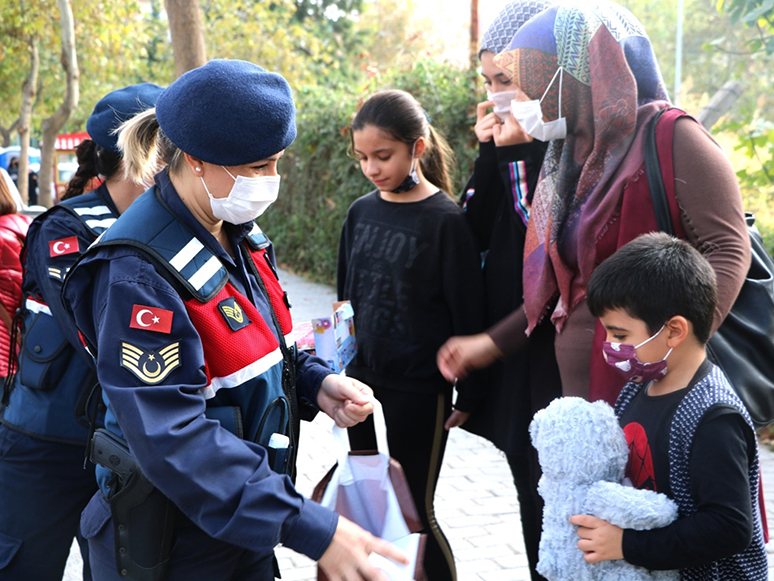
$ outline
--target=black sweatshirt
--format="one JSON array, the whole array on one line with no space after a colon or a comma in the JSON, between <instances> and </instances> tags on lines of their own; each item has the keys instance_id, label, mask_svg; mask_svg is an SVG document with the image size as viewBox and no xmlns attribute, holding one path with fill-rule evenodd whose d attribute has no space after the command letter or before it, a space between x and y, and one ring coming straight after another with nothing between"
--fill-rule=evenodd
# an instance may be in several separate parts
<instances>
[{"instance_id":1,"label":"black sweatshirt","mask_svg":"<svg viewBox=\"0 0 774 581\"><path fill-rule=\"evenodd\" d=\"M486 309L479 254L473 236L462 212L444 192L439 192L419 202L395 203L386 201L375 191L353 202L341 233L338 262L337 289L339 300L350 300L354 309L358 353L347 369L347 374L368 383L405 391L436 393L451 388L437 369L436 356L438 349L451 336L479 333L484 330ZM483 374L475 374L458 384L457 410L471 411L484 393Z\"/></svg>"}]
</instances>

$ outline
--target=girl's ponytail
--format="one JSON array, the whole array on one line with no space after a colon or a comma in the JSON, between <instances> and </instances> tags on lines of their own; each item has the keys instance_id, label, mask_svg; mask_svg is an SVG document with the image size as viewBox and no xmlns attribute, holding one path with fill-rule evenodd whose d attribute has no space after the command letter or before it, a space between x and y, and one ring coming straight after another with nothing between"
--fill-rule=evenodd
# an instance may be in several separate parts
<instances>
[{"instance_id":1,"label":"girl's ponytail","mask_svg":"<svg viewBox=\"0 0 774 581\"><path fill-rule=\"evenodd\" d=\"M453 199L452 191L453 185L451 179L451 175L455 162L455 156L445 139L432 125L428 124L428 142L425 152L420 161L423 173L430 182L439 187Z\"/></svg>"}]
</instances>

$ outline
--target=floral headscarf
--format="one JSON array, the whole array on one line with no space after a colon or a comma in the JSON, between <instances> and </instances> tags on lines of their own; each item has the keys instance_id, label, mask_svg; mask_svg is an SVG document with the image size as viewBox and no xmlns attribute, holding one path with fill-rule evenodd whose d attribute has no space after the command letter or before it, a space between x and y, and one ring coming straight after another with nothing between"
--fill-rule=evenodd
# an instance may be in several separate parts
<instances>
[{"instance_id":1,"label":"floral headscarf","mask_svg":"<svg viewBox=\"0 0 774 581\"><path fill-rule=\"evenodd\" d=\"M599 0L594 2L557 5L542 12L523 25L495 62L530 98L540 99L560 66L563 70L563 83L554 82L542 103L544 118L551 120L558 118L559 86L562 92L562 115L567 118L567 139L551 142L546 154L531 209L524 256L524 302L530 332L559 298L550 317L559 330L576 305L585 297L587 283L597 262L596 243L614 220L626 180L643 164L642 144L645 125L657 111L667 105L666 89L649 40L642 25L629 11L613 2Z\"/></svg>"}]
</instances>

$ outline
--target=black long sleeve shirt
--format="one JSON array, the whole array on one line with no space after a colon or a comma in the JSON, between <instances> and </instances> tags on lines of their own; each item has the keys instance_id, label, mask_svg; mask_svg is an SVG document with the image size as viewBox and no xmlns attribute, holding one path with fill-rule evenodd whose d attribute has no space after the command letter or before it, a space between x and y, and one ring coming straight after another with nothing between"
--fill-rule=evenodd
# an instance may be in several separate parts
<instances>
[{"instance_id":1,"label":"black long sleeve shirt","mask_svg":"<svg viewBox=\"0 0 774 581\"><path fill-rule=\"evenodd\" d=\"M467 335L484 331L486 309L479 252L463 213L445 193L439 192L419 202L395 203L386 201L375 191L355 201L350 208L341 234L338 263L337 289L339 300L350 300L354 309L358 353L347 369L348 375L385 387L415 392L436 393L450 388L436 367L436 352L451 335ZM457 410L469 411L482 396L485 385L474 375L458 384Z\"/></svg>"}]
</instances>

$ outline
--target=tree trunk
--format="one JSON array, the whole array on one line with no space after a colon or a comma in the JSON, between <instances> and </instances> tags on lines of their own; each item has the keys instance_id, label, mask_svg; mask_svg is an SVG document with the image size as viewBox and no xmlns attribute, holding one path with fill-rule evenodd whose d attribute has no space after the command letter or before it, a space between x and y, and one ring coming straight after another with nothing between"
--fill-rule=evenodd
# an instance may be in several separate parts
<instances>
[{"instance_id":1,"label":"tree trunk","mask_svg":"<svg viewBox=\"0 0 774 581\"><path fill-rule=\"evenodd\" d=\"M203 65L207 62L204 34L202 24L198 0L165 0L165 5L169 22L175 65L176 78L188 71Z\"/></svg>"},{"instance_id":2,"label":"tree trunk","mask_svg":"<svg viewBox=\"0 0 774 581\"><path fill-rule=\"evenodd\" d=\"M476 69L478 66L479 31L479 21L478 0L471 0L470 23L470 52L469 57L472 69Z\"/></svg>"},{"instance_id":3,"label":"tree trunk","mask_svg":"<svg viewBox=\"0 0 774 581\"><path fill-rule=\"evenodd\" d=\"M29 73L22 87L22 101L20 114L17 126L20 143L20 152L18 162L18 189L21 197L26 205L28 198L28 183L29 159L28 155L30 138L30 127L33 104L35 99L40 62L36 38L30 37L27 42L30 55L30 66Z\"/></svg>"},{"instance_id":4,"label":"tree trunk","mask_svg":"<svg viewBox=\"0 0 774 581\"><path fill-rule=\"evenodd\" d=\"M77 106L79 99L79 71L76 52L74 22L70 0L57 0L60 13L60 31L62 46L61 64L66 74L66 86L64 99L54 115L42 121L43 140L41 148L41 165L39 177L40 194L38 203L46 207L51 207L54 201L52 190L54 179L55 142L57 135Z\"/></svg>"},{"instance_id":5,"label":"tree trunk","mask_svg":"<svg viewBox=\"0 0 774 581\"><path fill-rule=\"evenodd\" d=\"M741 84L734 81L728 81L713 95L708 104L701 109L696 118L708 130L729 110L740 96L744 90Z\"/></svg>"},{"instance_id":6,"label":"tree trunk","mask_svg":"<svg viewBox=\"0 0 774 581\"><path fill-rule=\"evenodd\" d=\"M1 126L0 127L0 135L2 138L2 147L9 147L11 144L11 138L12 134L18 127L20 123L20 118L17 118L7 129Z\"/></svg>"}]
</instances>

